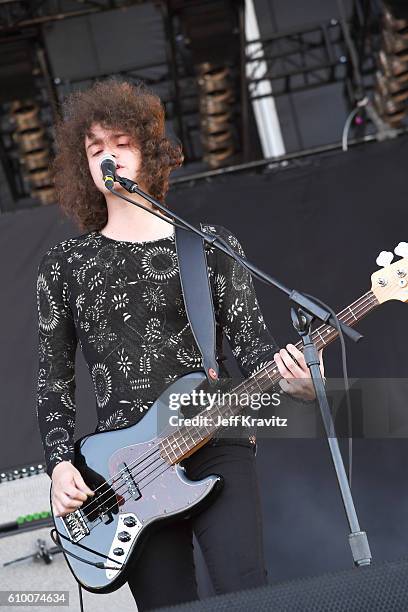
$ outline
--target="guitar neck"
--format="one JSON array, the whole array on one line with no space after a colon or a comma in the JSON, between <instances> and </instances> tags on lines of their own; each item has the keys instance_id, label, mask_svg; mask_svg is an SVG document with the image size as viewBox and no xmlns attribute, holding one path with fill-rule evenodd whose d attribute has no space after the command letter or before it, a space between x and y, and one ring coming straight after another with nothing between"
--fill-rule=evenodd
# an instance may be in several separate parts
<instances>
[{"instance_id":1,"label":"guitar neck","mask_svg":"<svg viewBox=\"0 0 408 612\"><path fill-rule=\"evenodd\" d=\"M195 452L209 440L217 432L220 427L215 425L219 418L227 418L238 414L243 410L244 406L237 402L230 401L216 404L209 410L205 409L197 416L209 417L204 421L214 424L190 427L182 426L173 433L162 439L161 444L164 458L171 463L177 463ZM282 378L274 361L271 361L236 387L226 392L234 398L244 394L250 395L255 392L265 392L277 385ZM337 314L338 320L350 326L354 325L367 314L380 304L372 291L369 291ZM323 324L313 330L311 335L312 339L319 350L331 343L338 337L338 332L329 325ZM295 345L300 351L304 347L300 340Z\"/></svg>"}]
</instances>

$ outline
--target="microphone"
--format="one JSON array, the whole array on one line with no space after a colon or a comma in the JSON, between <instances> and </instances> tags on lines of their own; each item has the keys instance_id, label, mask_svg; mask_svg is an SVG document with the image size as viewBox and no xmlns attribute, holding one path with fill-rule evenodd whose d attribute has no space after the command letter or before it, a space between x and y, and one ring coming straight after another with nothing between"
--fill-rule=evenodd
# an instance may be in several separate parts
<instances>
[{"instance_id":1,"label":"microphone","mask_svg":"<svg viewBox=\"0 0 408 612\"><path fill-rule=\"evenodd\" d=\"M104 184L109 191L113 186L116 179L116 162L112 155L107 154L102 157L100 161L100 166L102 173Z\"/></svg>"}]
</instances>

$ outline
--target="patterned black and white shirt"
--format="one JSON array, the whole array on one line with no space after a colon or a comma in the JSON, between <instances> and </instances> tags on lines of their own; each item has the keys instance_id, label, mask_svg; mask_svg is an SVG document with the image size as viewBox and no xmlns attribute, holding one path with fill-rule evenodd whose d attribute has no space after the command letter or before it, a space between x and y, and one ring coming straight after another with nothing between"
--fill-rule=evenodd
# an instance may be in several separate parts
<instances>
[{"instance_id":1,"label":"patterned black and white shirt","mask_svg":"<svg viewBox=\"0 0 408 612\"><path fill-rule=\"evenodd\" d=\"M186 315L180 283L174 233L167 237L145 242L118 241L107 237L95 230L59 243L45 253L38 267L37 292L39 334L39 358L37 404L37 417L44 449L47 472L50 476L55 465L63 460L72 461L74 456L75 400L75 354L78 342L92 378L96 400L98 421L96 432L124 427L137 423L167 386L186 373L202 369L202 360ZM242 374L247 377L271 361L278 347L266 326L258 304L250 274L230 257L212 246L206 245L208 269L217 323L217 355L221 362L222 332L227 337ZM220 234L240 256L244 252L237 238L223 226L201 224L203 231ZM254 444L253 438L247 436L246 444ZM229 375L222 364L220 374Z\"/></svg>"}]
</instances>

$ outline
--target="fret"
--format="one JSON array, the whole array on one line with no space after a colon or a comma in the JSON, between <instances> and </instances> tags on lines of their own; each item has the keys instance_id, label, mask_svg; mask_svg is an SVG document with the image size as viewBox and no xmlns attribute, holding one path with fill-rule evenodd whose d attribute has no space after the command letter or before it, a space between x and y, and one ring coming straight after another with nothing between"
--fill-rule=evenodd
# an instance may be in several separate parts
<instances>
[{"instance_id":1,"label":"fret","mask_svg":"<svg viewBox=\"0 0 408 612\"><path fill-rule=\"evenodd\" d=\"M274 386L277 382L277 378L275 381L275 377L279 375L279 371L278 371L277 367L274 367L273 371L272 369L272 378L271 380Z\"/></svg>"},{"instance_id":2,"label":"fret","mask_svg":"<svg viewBox=\"0 0 408 612\"><path fill-rule=\"evenodd\" d=\"M251 379L251 385L250 383L249 388L246 389L246 392L250 395L255 391L258 385L254 386L253 385L254 379Z\"/></svg>"},{"instance_id":3,"label":"fret","mask_svg":"<svg viewBox=\"0 0 408 612\"><path fill-rule=\"evenodd\" d=\"M177 445L175 444L173 449L173 445L171 448L171 452L174 458L174 462L176 459L177 461L178 455L176 448L177 450ZM174 441L175 437L175 435L173 438Z\"/></svg>"},{"instance_id":4,"label":"fret","mask_svg":"<svg viewBox=\"0 0 408 612\"><path fill-rule=\"evenodd\" d=\"M258 386L259 390L262 391L262 387L261 387L257 378L257 376L254 376L256 377L252 377L254 378L252 379L254 383Z\"/></svg>"},{"instance_id":5,"label":"fret","mask_svg":"<svg viewBox=\"0 0 408 612\"><path fill-rule=\"evenodd\" d=\"M179 444L178 440L176 437L172 438L176 441L172 444L172 449L174 452L176 448L177 450L177 446L181 451L181 448Z\"/></svg>"},{"instance_id":6,"label":"fret","mask_svg":"<svg viewBox=\"0 0 408 612\"><path fill-rule=\"evenodd\" d=\"M182 441L185 445L186 446L186 450L189 450L190 448L187 442L184 438L184 436L182 433Z\"/></svg>"},{"instance_id":7,"label":"fret","mask_svg":"<svg viewBox=\"0 0 408 612\"><path fill-rule=\"evenodd\" d=\"M195 433L197 433L200 439L200 434L196 426L194 425L186 425L185 424L184 429L186 432L190 437L194 443L196 442L195 439Z\"/></svg>"},{"instance_id":8,"label":"fret","mask_svg":"<svg viewBox=\"0 0 408 612\"><path fill-rule=\"evenodd\" d=\"M229 404L224 412L221 416L224 417L228 417L233 415L234 413L233 409L231 405L232 404Z\"/></svg>"},{"instance_id":9,"label":"fret","mask_svg":"<svg viewBox=\"0 0 408 612\"><path fill-rule=\"evenodd\" d=\"M221 418L230 418L228 417L233 416L234 413L231 407L229 407L221 416Z\"/></svg>"},{"instance_id":10,"label":"fret","mask_svg":"<svg viewBox=\"0 0 408 612\"><path fill-rule=\"evenodd\" d=\"M178 432L176 432L176 433L172 435L170 441L169 439L171 451L173 453L175 453L178 446L179 446L177 438L178 438Z\"/></svg>"},{"instance_id":11,"label":"fret","mask_svg":"<svg viewBox=\"0 0 408 612\"><path fill-rule=\"evenodd\" d=\"M180 445L179 441L180 437L176 435L174 435L171 447L171 451L174 456L174 460L177 461L179 456L179 452L183 455L185 451L183 451ZM181 441L184 441L183 437Z\"/></svg>"},{"instance_id":12,"label":"fret","mask_svg":"<svg viewBox=\"0 0 408 612\"><path fill-rule=\"evenodd\" d=\"M204 425L203 424L203 428L205 431L205 435L202 437L205 438L209 435L208 434L212 433L212 431L208 426Z\"/></svg>"},{"instance_id":13,"label":"fret","mask_svg":"<svg viewBox=\"0 0 408 612\"><path fill-rule=\"evenodd\" d=\"M353 317L354 317L354 318L357 322L358 318L355 315L353 311L349 305L348 309Z\"/></svg>"},{"instance_id":14,"label":"fret","mask_svg":"<svg viewBox=\"0 0 408 612\"><path fill-rule=\"evenodd\" d=\"M316 331L316 332L319 336L321 340L324 345L326 344L326 342L323 337L322 334L321 334L319 329L314 330Z\"/></svg>"},{"instance_id":15,"label":"fret","mask_svg":"<svg viewBox=\"0 0 408 612\"><path fill-rule=\"evenodd\" d=\"M273 381L269 373L269 366L266 366L266 369L265 367L267 375L270 382L273 383Z\"/></svg>"},{"instance_id":16,"label":"fret","mask_svg":"<svg viewBox=\"0 0 408 612\"><path fill-rule=\"evenodd\" d=\"M222 412L221 414L220 409L217 403L210 412L211 412L211 416L213 416L213 411L214 411L216 416L222 416Z\"/></svg>"},{"instance_id":17,"label":"fret","mask_svg":"<svg viewBox=\"0 0 408 612\"><path fill-rule=\"evenodd\" d=\"M185 434L187 434L193 443L194 445L195 443L194 437L190 434L192 433L187 429L189 428L184 427L181 436L182 434L182 442L183 440L184 444L186 447L187 448L182 451L182 454L184 454L186 450L190 450L191 446L191 443L188 442L185 437Z\"/></svg>"},{"instance_id":18,"label":"fret","mask_svg":"<svg viewBox=\"0 0 408 612\"><path fill-rule=\"evenodd\" d=\"M198 440L195 439L194 435L194 431L191 431L190 426L189 427L185 426L185 429L188 434L190 437L193 443L193 445L196 445L197 442L201 441L201 436L197 428L194 425L195 431L198 435Z\"/></svg>"},{"instance_id":19,"label":"fret","mask_svg":"<svg viewBox=\"0 0 408 612\"><path fill-rule=\"evenodd\" d=\"M167 441L167 439L163 440L162 444L162 448L166 454L170 462L171 464L172 462L172 460L168 452L165 444L163 444L163 442L166 443Z\"/></svg>"},{"instance_id":20,"label":"fret","mask_svg":"<svg viewBox=\"0 0 408 612\"><path fill-rule=\"evenodd\" d=\"M175 445L175 447L173 451L176 457L176 461L177 460L184 455L186 451L185 450L183 451L178 441L176 436L177 445ZM182 435L183 439L185 438ZM178 449L177 451L177 447L178 445Z\"/></svg>"},{"instance_id":21,"label":"fret","mask_svg":"<svg viewBox=\"0 0 408 612\"><path fill-rule=\"evenodd\" d=\"M258 374L260 378L260 386L261 392L264 392L268 387L269 379L267 376L266 378L264 374L265 366Z\"/></svg>"}]
</instances>

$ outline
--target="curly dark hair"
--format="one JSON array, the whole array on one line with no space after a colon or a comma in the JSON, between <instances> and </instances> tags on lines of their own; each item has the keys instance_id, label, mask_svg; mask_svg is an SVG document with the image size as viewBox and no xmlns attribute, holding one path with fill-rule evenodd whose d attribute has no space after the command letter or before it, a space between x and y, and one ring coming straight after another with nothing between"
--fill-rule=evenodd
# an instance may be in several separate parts
<instances>
[{"instance_id":1,"label":"curly dark hair","mask_svg":"<svg viewBox=\"0 0 408 612\"><path fill-rule=\"evenodd\" d=\"M106 225L108 217L107 205L103 194L96 188L89 170L84 143L85 137L89 132L92 124L99 123L104 129L125 130L130 135L131 141L139 147L142 153L142 164L138 179L150 194L163 204L169 185L169 176L171 171L182 164L183 160L181 145L172 143L165 135L165 113L161 99L142 82L135 84L113 78L98 82L85 91L79 91L69 95L64 102L62 118L56 125L56 140L57 152L52 167L58 202L65 215L72 217L82 231L100 230Z\"/></svg>"}]
</instances>

